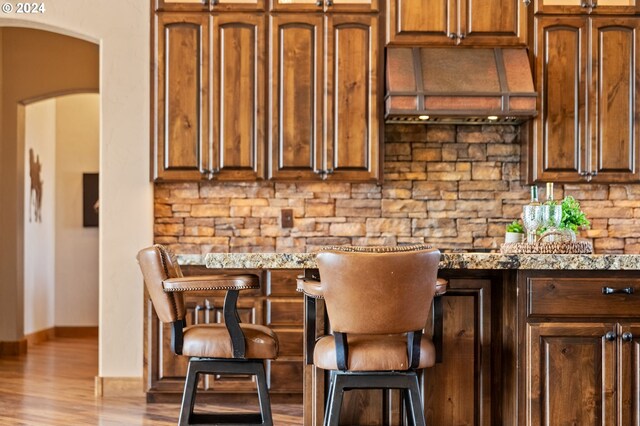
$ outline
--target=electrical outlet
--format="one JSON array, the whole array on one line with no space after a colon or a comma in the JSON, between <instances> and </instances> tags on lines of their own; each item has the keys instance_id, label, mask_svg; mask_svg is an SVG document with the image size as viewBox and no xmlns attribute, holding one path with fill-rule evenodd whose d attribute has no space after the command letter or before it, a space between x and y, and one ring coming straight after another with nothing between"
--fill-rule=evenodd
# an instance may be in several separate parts
<instances>
[{"instance_id":1,"label":"electrical outlet","mask_svg":"<svg viewBox=\"0 0 640 426\"><path fill-rule=\"evenodd\" d=\"M282 209L281 212L281 227L284 228L292 228L293 226L293 210L291 209Z\"/></svg>"}]
</instances>

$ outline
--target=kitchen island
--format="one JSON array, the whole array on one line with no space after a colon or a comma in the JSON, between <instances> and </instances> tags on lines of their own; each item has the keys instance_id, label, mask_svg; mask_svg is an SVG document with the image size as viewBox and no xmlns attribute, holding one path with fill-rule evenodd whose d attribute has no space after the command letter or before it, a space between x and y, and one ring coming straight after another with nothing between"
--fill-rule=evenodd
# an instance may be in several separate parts
<instances>
[{"instance_id":1,"label":"kitchen island","mask_svg":"<svg viewBox=\"0 0 640 426\"><path fill-rule=\"evenodd\" d=\"M552 418L554 424L640 424L640 255L509 255L485 253L443 253L438 274L449 281L449 289L442 299L441 322L426 324L425 331L442 340L441 361L424 372L425 413L429 424L522 425L546 424ZM201 273L203 265L213 270L255 270L265 279L267 289L263 295L254 295L255 303L248 302L254 321L264 322L282 332L284 346L303 345L291 353L301 353L301 358L285 356L288 372L301 367L304 380L304 425L322 425L326 376L307 361L308 348L301 340L292 339L288 320L299 314L282 313L281 306L302 308L302 302L293 295L294 281L290 277L277 283L274 277L283 277L287 271L313 273L316 267L314 254L303 253L212 253L204 256L182 255L178 260ZM355 392L345 399L342 421L347 424L401 424L403 414L399 393L372 390ZM315 330L311 330L306 319L304 333L308 340L326 331L323 307L321 301L316 305ZM282 378L277 368L270 368L275 393Z\"/></svg>"}]
</instances>

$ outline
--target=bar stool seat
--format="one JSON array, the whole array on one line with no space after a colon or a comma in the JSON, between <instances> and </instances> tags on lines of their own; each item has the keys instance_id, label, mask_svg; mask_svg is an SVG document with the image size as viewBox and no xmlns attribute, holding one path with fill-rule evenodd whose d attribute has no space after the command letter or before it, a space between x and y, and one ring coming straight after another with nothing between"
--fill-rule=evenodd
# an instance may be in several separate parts
<instances>
[{"instance_id":1,"label":"bar stool seat","mask_svg":"<svg viewBox=\"0 0 640 426\"><path fill-rule=\"evenodd\" d=\"M348 344L348 360L347 371L390 371L409 370L409 365L406 334L388 335L362 335L348 334L347 338ZM314 364L321 369L330 370L338 370L336 358L336 346L334 336L324 336L317 341L314 352ZM436 354L434 343L426 336L422 336L420 342L420 360L415 368L420 369L435 366Z\"/></svg>"},{"instance_id":2,"label":"bar stool seat","mask_svg":"<svg viewBox=\"0 0 640 426\"><path fill-rule=\"evenodd\" d=\"M203 325L191 326L184 329L182 355L193 357L224 358L233 358L233 351L231 342L228 331L223 324L201 324ZM278 342L275 333L267 327L253 324L240 324L245 340L245 357L249 359L272 359L276 358L278 350Z\"/></svg>"}]
</instances>

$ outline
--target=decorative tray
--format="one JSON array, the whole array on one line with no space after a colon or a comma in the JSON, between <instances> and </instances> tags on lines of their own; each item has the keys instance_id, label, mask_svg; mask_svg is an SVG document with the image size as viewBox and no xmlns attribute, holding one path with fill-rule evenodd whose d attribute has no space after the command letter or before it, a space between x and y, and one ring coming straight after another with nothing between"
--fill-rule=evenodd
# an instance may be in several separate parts
<instances>
[{"instance_id":1,"label":"decorative tray","mask_svg":"<svg viewBox=\"0 0 640 426\"><path fill-rule=\"evenodd\" d=\"M539 242L534 244L530 244L525 242L511 243L505 243L501 245L500 252L506 254L589 254L593 253L593 247L591 242L587 241L558 241L556 242Z\"/></svg>"}]
</instances>

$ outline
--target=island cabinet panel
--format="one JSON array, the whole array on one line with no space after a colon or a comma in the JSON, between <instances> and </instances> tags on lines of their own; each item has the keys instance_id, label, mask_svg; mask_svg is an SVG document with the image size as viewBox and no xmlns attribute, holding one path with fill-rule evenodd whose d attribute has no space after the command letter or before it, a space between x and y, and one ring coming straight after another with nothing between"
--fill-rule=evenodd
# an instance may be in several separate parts
<instances>
[{"instance_id":1,"label":"island cabinet panel","mask_svg":"<svg viewBox=\"0 0 640 426\"><path fill-rule=\"evenodd\" d=\"M153 145L153 178L158 181L175 180L255 180L264 178L266 75L266 19L262 13L223 13L219 14L166 12L156 14L156 27L154 68Z\"/></svg>"},{"instance_id":2,"label":"island cabinet panel","mask_svg":"<svg viewBox=\"0 0 640 426\"><path fill-rule=\"evenodd\" d=\"M443 325L441 359L435 366L424 370L424 383L425 415L427 424L440 425L493 425L492 418L491 400L492 396L491 379L492 375L491 336L492 332L491 309L492 289L490 280L474 279L450 279L448 292L442 298L442 321ZM427 330L431 330L433 325L428 323Z\"/></svg>"},{"instance_id":3,"label":"island cabinet panel","mask_svg":"<svg viewBox=\"0 0 640 426\"><path fill-rule=\"evenodd\" d=\"M261 289L241 291L238 301L238 310L241 322L266 325L273 329L279 340L279 359L266 361L267 380L272 398L278 399L278 395L294 396L293 401L301 400L303 365L303 307L301 294L295 291L295 278L302 271L292 270L281 271L227 270L218 271L196 266L183 267L184 275L203 275L219 273L254 273L260 277ZM159 322L149 299L145 293L145 388L148 402L180 401L188 364L188 357L175 355L171 350L171 326ZM224 323L223 308L225 291L211 292L190 292L185 298L187 325L199 324ZM203 396L216 394L217 401L229 400L245 394L255 394L255 381L252 376L236 375L207 375L198 383Z\"/></svg>"},{"instance_id":4,"label":"island cabinet panel","mask_svg":"<svg viewBox=\"0 0 640 426\"><path fill-rule=\"evenodd\" d=\"M156 75L153 80L156 102L154 110L155 123L154 144L154 179L174 179L195 180L200 179L202 168L206 166L208 161L207 153L209 126L208 114L209 20L208 15L172 13L170 14L157 14L155 39L157 56L154 64Z\"/></svg>"},{"instance_id":5,"label":"island cabinet panel","mask_svg":"<svg viewBox=\"0 0 640 426\"><path fill-rule=\"evenodd\" d=\"M527 341L530 357L526 367L529 380L528 386L527 425L560 425L564 424L589 425L615 425L616 415L615 405L616 385L616 339L609 341L605 336L615 328L615 324L598 324L578 323L560 325L554 324L534 324L527 327Z\"/></svg>"},{"instance_id":6,"label":"island cabinet panel","mask_svg":"<svg viewBox=\"0 0 640 426\"><path fill-rule=\"evenodd\" d=\"M530 172L534 181L587 182L636 182L640 180L640 116L638 99L640 68L637 61L640 38L640 25L635 18L615 17L561 17L536 17L536 41L535 45L537 89L541 114L535 119L534 134L529 157L531 161Z\"/></svg>"},{"instance_id":7,"label":"island cabinet panel","mask_svg":"<svg viewBox=\"0 0 640 426\"><path fill-rule=\"evenodd\" d=\"M572 271L570 276L564 271L522 271L518 273L519 308L524 314L521 320L521 339L524 343L520 349L519 393L520 397L519 424L528 425L572 424L589 425L640 425L639 397L640 353L640 308L639 277L637 271Z\"/></svg>"},{"instance_id":8,"label":"island cabinet panel","mask_svg":"<svg viewBox=\"0 0 640 426\"><path fill-rule=\"evenodd\" d=\"M620 344L620 367L618 378L621 382L621 398L620 413L621 425L640 426L640 323L630 324L622 323L621 328L622 338Z\"/></svg>"},{"instance_id":9,"label":"island cabinet panel","mask_svg":"<svg viewBox=\"0 0 640 426\"><path fill-rule=\"evenodd\" d=\"M461 1L445 0L431 0L426 2L419 0L389 0L387 43L394 44L467 45L487 46L526 45L527 5L517 0L465 0Z\"/></svg>"}]
</instances>

